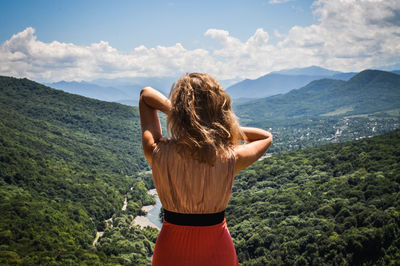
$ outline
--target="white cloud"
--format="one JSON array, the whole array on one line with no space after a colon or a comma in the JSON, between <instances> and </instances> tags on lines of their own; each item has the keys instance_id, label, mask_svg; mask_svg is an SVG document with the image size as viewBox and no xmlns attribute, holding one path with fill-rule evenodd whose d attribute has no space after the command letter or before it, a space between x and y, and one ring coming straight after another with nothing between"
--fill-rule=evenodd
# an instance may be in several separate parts
<instances>
[{"instance_id":1,"label":"white cloud","mask_svg":"<svg viewBox=\"0 0 400 266\"><path fill-rule=\"evenodd\" d=\"M318 0L313 5L315 8L314 13L319 19L319 23L306 27L293 27L289 32L286 38L276 46L280 49L289 49L300 54L308 54L316 59L317 63L324 66L344 70L359 70L365 68L398 62L400 59L400 2L396 0L346 0L340 1Z\"/></svg>"},{"instance_id":2,"label":"white cloud","mask_svg":"<svg viewBox=\"0 0 400 266\"><path fill-rule=\"evenodd\" d=\"M274 30L274 35L282 40L275 45L268 43L269 35L260 28L246 42L242 42L230 36L227 31L217 30L210 30L205 34L220 42L223 48L211 52L220 61L226 62L224 69L234 75L254 78L271 71L286 68L316 65L342 71L359 71L370 68L398 63L400 59L400 0L343 0L339 1L319 0L313 3L314 14L318 19L318 23L305 27L293 26L286 35ZM254 40L258 40L256 46Z\"/></svg>"},{"instance_id":3,"label":"white cloud","mask_svg":"<svg viewBox=\"0 0 400 266\"><path fill-rule=\"evenodd\" d=\"M62 43L55 41L48 44L37 40L34 28L28 27L23 31L14 35L0 47L0 75L24 76L41 80L51 81L62 80L89 80L97 78L107 78L128 77L171 76L180 75L187 71L195 70L208 71L213 68L214 59L210 57L209 52L203 49L187 50L179 43L169 47L159 46L152 48L141 46L136 48L130 53L122 53L110 46L108 42L103 41L87 46L81 46L69 43Z\"/></svg>"},{"instance_id":4,"label":"white cloud","mask_svg":"<svg viewBox=\"0 0 400 266\"><path fill-rule=\"evenodd\" d=\"M275 37L278 38L284 38L285 36L285 35L281 33L276 29L273 31Z\"/></svg>"},{"instance_id":5,"label":"white cloud","mask_svg":"<svg viewBox=\"0 0 400 266\"><path fill-rule=\"evenodd\" d=\"M306 27L294 26L286 33L281 33L276 30L272 34L280 40L277 44L271 44L269 33L260 28L247 40L243 41L230 35L228 31L220 29L209 29L203 34L208 38L214 39L221 44L221 48L212 50L200 49L187 50L179 43L172 46L158 46L151 48L143 46L136 47L129 53L123 53L114 48L107 42L103 41L86 46L57 42L45 43L37 40L34 29L29 27L13 36L0 46L0 75L24 76L40 80L53 81L62 80L89 80L97 78L177 76L191 71L207 72L220 79L243 78L255 78L268 72L279 69L315 65L343 71L357 71L378 66L400 63L400 0L343 0L339 1L319 0L313 3L314 14L319 22Z\"/></svg>"}]
</instances>

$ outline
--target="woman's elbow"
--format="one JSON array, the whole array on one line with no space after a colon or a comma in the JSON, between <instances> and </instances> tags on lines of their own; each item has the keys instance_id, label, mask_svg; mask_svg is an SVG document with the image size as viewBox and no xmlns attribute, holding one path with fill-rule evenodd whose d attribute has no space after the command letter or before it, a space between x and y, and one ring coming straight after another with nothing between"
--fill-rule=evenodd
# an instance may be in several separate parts
<instances>
[{"instance_id":1,"label":"woman's elbow","mask_svg":"<svg viewBox=\"0 0 400 266\"><path fill-rule=\"evenodd\" d=\"M269 131L268 133L268 137L266 139L267 143L266 144L266 150L268 150L273 141L273 136Z\"/></svg>"},{"instance_id":2,"label":"woman's elbow","mask_svg":"<svg viewBox=\"0 0 400 266\"><path fill-rule=\"evenodd\" d=\"M266 131L266 139L268 139L271 143L273 140L273 136L270 132Z\"/></svg>"},{"instance_id":3,"label":"woman's elbow","mask_svg":"<svg viewBox=\"0 0 400 266\"><path fill-rule=\"evenodd\" d=\"M140 92L140 98L145 97L146 97L151 93L152 89L152 88L148 86L143 88L142 88Z\"/></svg>"}]
</instances>

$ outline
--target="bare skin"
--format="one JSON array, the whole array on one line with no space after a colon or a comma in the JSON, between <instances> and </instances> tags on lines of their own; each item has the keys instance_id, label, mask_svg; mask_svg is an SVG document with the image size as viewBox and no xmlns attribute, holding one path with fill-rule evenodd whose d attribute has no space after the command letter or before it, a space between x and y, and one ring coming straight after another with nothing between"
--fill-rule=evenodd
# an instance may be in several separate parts
<instances>
[{"instance_id":1,"label":"bare skin","mask_svg":"<svg viewBox=\"0 0 400 266\"><path fill-rule=\"evenodd\" d=\"M162 138L162 132L159 118L157 112L158 109L167 115L171 109L171 103L168 98L163 95L158 91L150 87L146 87L142 89L139 102L139 106L142 134L142 144L145 156L151 167L152 165L152 154L157 144ZM272 134L264 130L258 128L242 127L241 128L245 135L248 143L235 146L236 162L234 171L235 175L241 170L247 167L259 159L264 154L271 144L273 139Z\"/></svg>"},{"instance_id":2,"label":"bare skin","mask_svg":"<svg viewBox=\"0 0 400 266\"><path fill-rule=\"evenodd\" d=\"M236 175L239 171L246 168L259 159L267 150L271 144L273 139L272 134L262 129L249 127L240 127L246 136L248 143L240 145L236 145L234 148L236 156L236 161L234 174Z\"/></svg>"},{"instance_id":3,"label":"bare skin","mask_svg":"<svg viewBox=\"0 0 400 266\"><path fill-rule=\"evenodd\" d=\"M153 151L158 143L162 137L162 131L160 122L157 111L158 109L168 115L168 113L171 109L171 103L168 98L167 98L158 91L150 87L146 87L142 89L140 96L139 105L140 118L142 133L142 145L144 152L145 157L152 167L152 155Z\"/></svg>"}]
</instances>

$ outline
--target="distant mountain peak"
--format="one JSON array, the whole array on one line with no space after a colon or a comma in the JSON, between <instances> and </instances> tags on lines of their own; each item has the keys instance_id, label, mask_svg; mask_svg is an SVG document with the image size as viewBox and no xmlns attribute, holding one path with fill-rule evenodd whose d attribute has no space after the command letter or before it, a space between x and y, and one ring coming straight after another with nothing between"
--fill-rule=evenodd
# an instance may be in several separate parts
<instances>
[{"instance_id":1,"label":"distant mountain peak","mask_svg":"<svg viewBox=\"0 0 400 266\"><path fill-rule=\"evenodd\" d=\"M278 71L271 72L271 74L276 74L295 75L302 75L321 76L331 76L342 73L342 72L331 70L317 66L313 65L312 66L301 68L286 69Z\"/></svg>"},{"instance_id":2,"label":"distant mountain peak","mask_svg":"<svg viewBox=\"0 0 400 266\"><path fill-rule=\"evenodd\" d=\"M248 98L250 94L254 98L260 98L285 93L293 89L297 89L307 85L310 81L326 78L341 80L347 80L357 73L344 73L330 70L315 66L311 66L306 68L299 68L279 71L270 73L253 80L246 79L229 87L227 90L233 99L244 98Z\"/></svg>"}]
</instances>

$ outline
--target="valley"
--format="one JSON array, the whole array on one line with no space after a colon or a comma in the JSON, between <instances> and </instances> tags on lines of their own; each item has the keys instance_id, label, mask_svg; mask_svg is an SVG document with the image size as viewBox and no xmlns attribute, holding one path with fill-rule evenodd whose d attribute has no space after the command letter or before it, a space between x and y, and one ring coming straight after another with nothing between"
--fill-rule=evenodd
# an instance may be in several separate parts
<instances>
[{"instance_id":1,"label":"valley","mask_svg":"<svg viewBox=\"0 0 400 266\"><path fill-rule=\"evenodd\" d=\"M313 118L301 120L292 119L264 121L244 123L245 125L250 126L260 127L270 131L274 136L274 143L268 151L268 153L279 153L287 151L296 150L317 146L329 143L335 143L366 138L386 133L400 128L400 116L395 114L391 115L386 112L367 115L360 115L325 118Z\"/></svg>"},{"instance_id":2,"label":"valley","mask_svg":"<svg viewBox=\"0 0 400 266\"><path fill-rule=\"evenodd\" d=\"M400 126L399 75L381 71L363 71L346 80L317 80L288 93L236 104L234 108L242 125L259 127L272 131L275 141L263 159L239 173L235 180L232 197L227 210L227 220L241 265L304 265L339 264L343 265L366 264L395 264L400 262L400 229L399 130ZM0 212L0 264L58 265L75 264L100 265L149 265L158 232L157 228L143 227L133 224L134 218L145 214L142 208L156 203L148 191L154 188L150 170L141 150L140 123L137 108L116 103L105 102L63 92L26 79L0 77ZM165 130L165 116L161 116L162 126Z\"/></svg>"}]
</instances>

